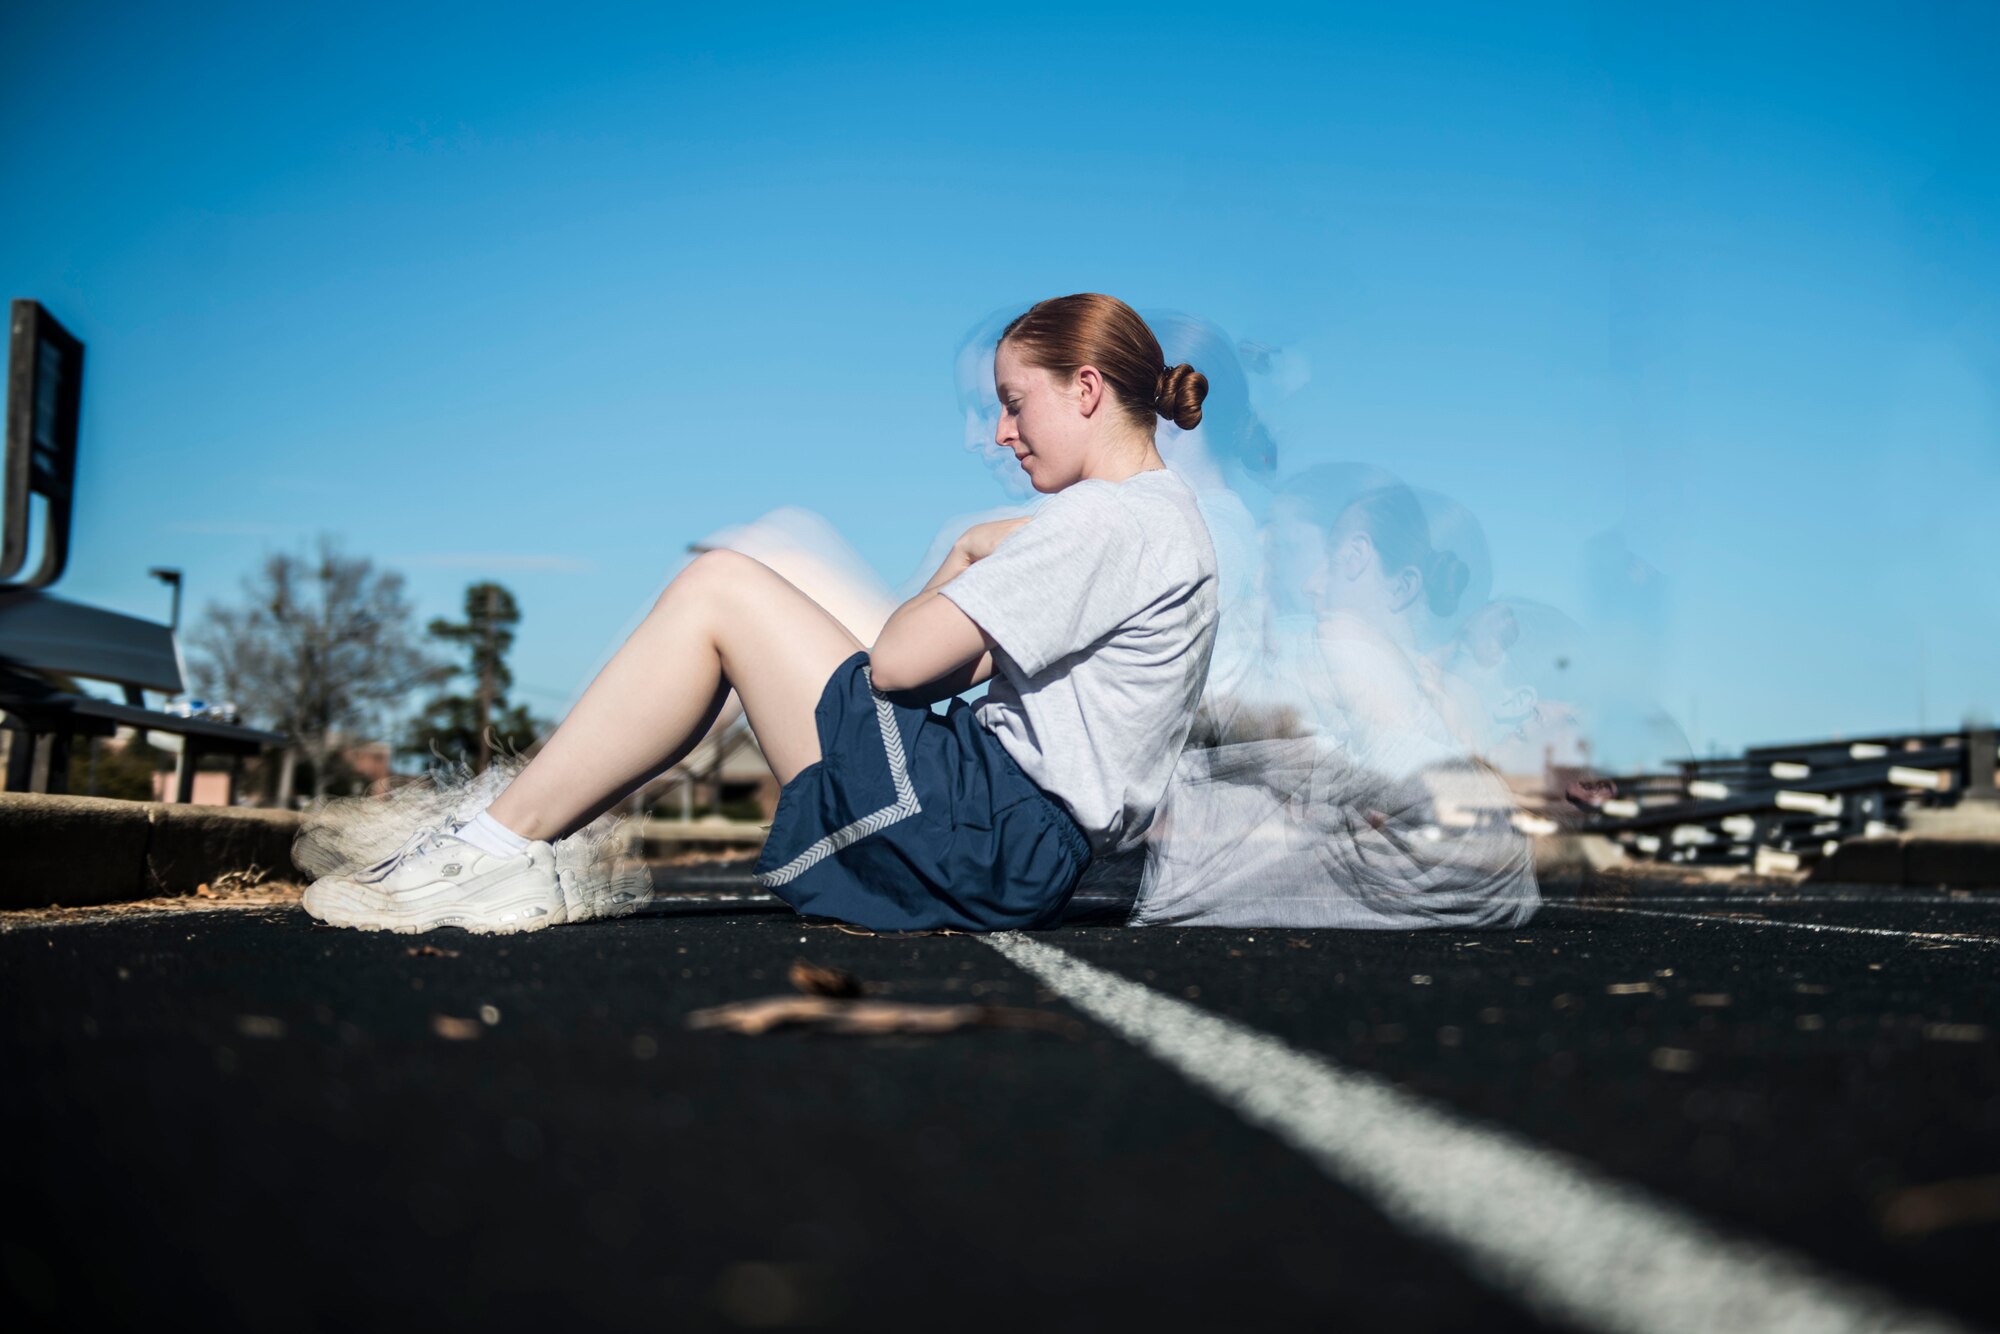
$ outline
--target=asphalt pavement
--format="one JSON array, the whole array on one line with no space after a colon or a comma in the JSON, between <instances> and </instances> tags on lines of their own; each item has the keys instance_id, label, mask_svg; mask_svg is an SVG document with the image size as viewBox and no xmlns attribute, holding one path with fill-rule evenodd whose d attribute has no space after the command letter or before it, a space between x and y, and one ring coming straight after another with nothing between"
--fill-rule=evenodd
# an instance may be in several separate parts
<instances>
[{"instance_id":1,"label":"asphalt pavement","mask_svg":"<svg viewBox=\"0 0 2000 1334\"><path fill-rule=\"evenodd\" d=\"M514 936L393 935L324 928L293 906L0 921L0 1189L8 1203L0 1275L5 1327L154 1325L168 1317L225 1328L484 1327L977 1329L1669 1329L1770 1298L1888 1314L1876 1324L2000 1326L1991 1262L2000 1251L2000 898L1865 890L1732 894L1675 887L1613 900L1552 892L1536 922L1512 932L1350 932L1072 928L997 941L964 935L873 937L775 912L740 872L687 871L641 916ZM871 999L1031 1008L1041 1025L868 1037L783 1029L756 1036L688 1027L698 1009L792 991L786 973L801 957L863 979Z\"/></svg>"}]
</instances>

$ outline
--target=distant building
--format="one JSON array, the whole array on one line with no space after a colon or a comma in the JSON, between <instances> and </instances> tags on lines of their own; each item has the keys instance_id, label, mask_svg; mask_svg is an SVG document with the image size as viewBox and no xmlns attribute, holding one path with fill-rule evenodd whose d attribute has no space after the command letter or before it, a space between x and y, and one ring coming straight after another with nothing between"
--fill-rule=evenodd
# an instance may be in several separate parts
<instances>
[{"instance_id":1,"label":"distant building","mask_svg":"<svg viewBox=\"0 0 2000 1334\"><path fill-rule=\"evenodd\" d=\"M342 745L336 752L338 761L351 775L338 791L329 788L329 795L382 795L401 777L391 774L392 750L387 741L361 741ZM231 805L233 775L226 770L198 770L193 778L191 805ZM175 771L171 767L157 770L151 775L153 800L168 803L173 801ZM121 726L113 736L98 739L97 745L113 753L124 749L136 734L135 729ZM237 786L233 805L261 805L255 782ZM179 737L150 731L146 742L168 752L178 751Z\"/></svg>"},{"instance_id":2,"label":"distant building","mask_svg":"<svg viewBox=\"0 0 2000 1334\"><path fill-rule=\"evenodd\" d=\"M780 786L748 727L739 721L721 736L704 740L688 757L646 787L644 804L666 817L707 813L730 813L746 819L754 808L766 823L775 813Z\"/></svg>"}]
</instances>

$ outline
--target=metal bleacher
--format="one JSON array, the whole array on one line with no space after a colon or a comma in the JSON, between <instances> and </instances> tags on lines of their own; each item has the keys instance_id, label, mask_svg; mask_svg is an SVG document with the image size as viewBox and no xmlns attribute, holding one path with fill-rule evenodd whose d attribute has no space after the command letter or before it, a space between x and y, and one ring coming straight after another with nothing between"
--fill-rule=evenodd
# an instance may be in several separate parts
<instances>
[{"instance_id":1,"label":"metal bleacher","mask_svg":"<svg viewBox=\"0 0 2000 1334\"><path fill-rule=\"evenodd\" d=\"M1987 806L2000 799L1995 787L1996 735L1991 727L1970 726L1960 731L1899 733L1750 747L1741 756L1678 760L1674 772L1617 776L1617 798L1604 802L1581 828L1608 836L1640 859L1701 864L1747 864L1759 869L1793 870L1812 865L1845 839L1891 832L1904 826L1911 810L1972 802Z\"/></svg>"},{"instance_id":2,"label":"metal bleacher","mask_svg":"<svg viewBox=\"0 0 2000 1334\"><path fill-rule=\"evenodd\" d=\"M15 300L11 307L5 434L4 524L0 524L0 726L8 732L6 790L66 793L73 738L111 736L122 726L181 737L173 800L190 802L198 759L211 753L231 757L230 797L233 801L242 758L288 744L282 734L147 707L146 690L178 696L185 685L173 628L128 615L67 600L46 591L64 573L70 548L84 347L35 301ZM43 499L41 551L32 575L17 579L29 561L32 499ZM124 702L101 699L67 688L76 679L100 681L120 688Z\"/></svg>"}]
</instances>

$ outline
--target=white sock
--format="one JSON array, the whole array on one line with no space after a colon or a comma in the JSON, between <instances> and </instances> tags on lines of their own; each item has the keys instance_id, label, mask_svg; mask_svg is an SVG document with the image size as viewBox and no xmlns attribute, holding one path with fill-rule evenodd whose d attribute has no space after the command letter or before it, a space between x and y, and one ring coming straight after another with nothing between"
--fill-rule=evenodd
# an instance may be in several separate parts
<instances>
[{"instance_id":1,"label":"white sock","mask_svg":"<svg viewBox=\"0 0 2000 1334\"><path fill-rule=\"evenodd\" d=\"M531 840L514 832L493 818L488 811L482 810L475 818L454 830L455 836L492 855L504 857L516 856L523 852Z\"/></svg>"}]
</instances>

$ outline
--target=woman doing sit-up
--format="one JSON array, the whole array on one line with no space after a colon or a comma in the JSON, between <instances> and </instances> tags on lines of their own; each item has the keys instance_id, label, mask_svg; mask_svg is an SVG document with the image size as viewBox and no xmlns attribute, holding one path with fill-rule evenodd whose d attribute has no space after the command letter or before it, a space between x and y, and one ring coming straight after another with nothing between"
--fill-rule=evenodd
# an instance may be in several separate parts
<instances>
[{"instance_id":1,"label":"woman doing sit-up","mask_svg":"<svg viewBox=\"0 0 2000 1334\"><path fill-rule=\"evenodd\" d=\"M342 926L412 931L450 924L481 932L533 929L582 917L556 873L551 843L583 827L690 752L735 692L782 789L757 879L800 911L878 929L1043 927L1057 920L1092 856L1139 845L1163 796L1205 683L1216 626L1215 557L1192 491L1164 464L1153 440L1157 418L1197 426L1207 381L1189 365L1165 366L1156 336L1126 303L1098 293L1040 301L1005 328L993 355L998 445L1010 449L1045 502L1030 519L979 524L963 534L923 590L896 609L871 647L766 564L728 550L704 552L679 573L530 763L474 818L416 829L397 853L355 874L318 879L304 899L314 916ZM928 707L991 679L982 703Z\"/></svg>"}]
</instances>

